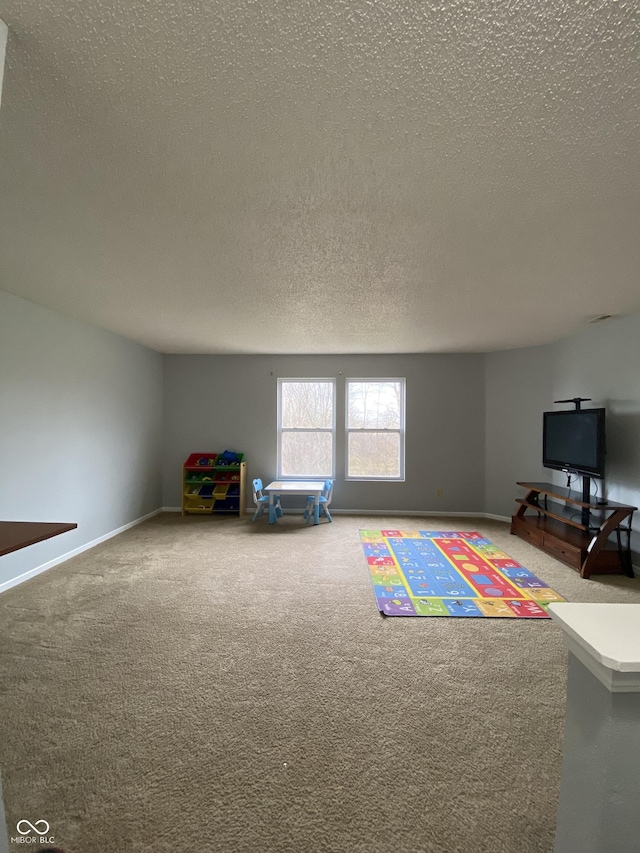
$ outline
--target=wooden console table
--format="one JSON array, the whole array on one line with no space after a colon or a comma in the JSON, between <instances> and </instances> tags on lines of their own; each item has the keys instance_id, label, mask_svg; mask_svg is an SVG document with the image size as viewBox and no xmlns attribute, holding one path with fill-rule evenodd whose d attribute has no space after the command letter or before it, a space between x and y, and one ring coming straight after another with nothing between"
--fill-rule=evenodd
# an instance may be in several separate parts
<instances>
[{"instance_id":1,"label":"wooden console table","mask_svg":"<svg viewBox=\"0 0 640 853\"><path fill-rule=\"evenodd\" d=\"M77 524L73 523L31 522L0 521L0 556L4 555L36 543L77 528Z\"/></svg>"},{"instance_id":2,"label":"wooden console table","mask_svg":"<svg viewBox=\"0 0 640 853\"><path fill-rule=\"evenodd\" d=\"M630 577L634 577L631 559L630 540L632 517L636 507L608 501L602 504L587 500L577 492L548 483L540 482L528 483L519 481L517 485L529 490L526 497L515 499L520 506L516 514L512 517L511 532L579 572L582 578L589 578L591 574L615 574L623 572Z\"/></svg>"}]
</instances>

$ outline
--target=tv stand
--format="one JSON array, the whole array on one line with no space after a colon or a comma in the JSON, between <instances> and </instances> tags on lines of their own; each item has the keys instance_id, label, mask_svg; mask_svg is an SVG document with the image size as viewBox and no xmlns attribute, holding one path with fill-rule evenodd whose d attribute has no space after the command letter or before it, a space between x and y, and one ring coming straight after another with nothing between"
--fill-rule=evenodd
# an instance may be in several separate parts
<instances>
[{"instance_id":1,"label":"tv stand","mask_svg":"<svg viewBox=\"0 0 640 853\"><path fill-rule=\"evenodd\" d=\"M512 517L511 532L579 572L581 578L588 578L593 574L615 574L622 573L634 578L631 558L630 541L632 517L637 507L612 502L598 503L589 494L584 481L582 493L543 482L518 482L517 485L528 490L526 497L516 499L520 509Z\"/></svg>"}]
</instances>

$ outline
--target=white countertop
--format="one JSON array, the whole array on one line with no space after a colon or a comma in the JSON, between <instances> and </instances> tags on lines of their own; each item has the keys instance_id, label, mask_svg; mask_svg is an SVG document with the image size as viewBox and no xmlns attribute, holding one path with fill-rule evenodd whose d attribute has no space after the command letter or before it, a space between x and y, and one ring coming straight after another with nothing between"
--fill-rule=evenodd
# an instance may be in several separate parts
<instances>
[{"instance_id":1,"label":"white countertop","mask_svg":"<svg viewBox=\"0 0 640 853\"><path fill-rule=\"evenodd\" d=\"M559 623L565 632L565 642L568 648L607 687L614 692L640 692L640 604L604 604L557 602L549 605L549 612L553 619Z\"/></svg>"}]
</instances>

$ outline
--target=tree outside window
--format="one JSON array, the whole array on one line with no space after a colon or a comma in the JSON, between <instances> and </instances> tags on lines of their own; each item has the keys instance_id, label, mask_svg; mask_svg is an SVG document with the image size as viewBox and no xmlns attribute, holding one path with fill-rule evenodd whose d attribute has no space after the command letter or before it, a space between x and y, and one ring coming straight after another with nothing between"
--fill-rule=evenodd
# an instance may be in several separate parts
<instances>
[{"instance_id":1,"label":"tree outside window","mask_svg":"<svg viewBox=\"0 0 640 853\"><path fill-rule=\"evenodd\" d=\"M335 476L335 379L278 379L278 477L315 478L329 478Z\"/></svg>"},{"instance_id":2,"label":"tree outside window","mask_svg":"<svg viewBox=\"0 0 640 853\"><path fill-rule=\"evenodd\" d=\"M378 379L374 380L350 379L346 383L347 457L347 478L362 479L404 479L405 399L405 379Z\"/></svg>"}]
</instances>

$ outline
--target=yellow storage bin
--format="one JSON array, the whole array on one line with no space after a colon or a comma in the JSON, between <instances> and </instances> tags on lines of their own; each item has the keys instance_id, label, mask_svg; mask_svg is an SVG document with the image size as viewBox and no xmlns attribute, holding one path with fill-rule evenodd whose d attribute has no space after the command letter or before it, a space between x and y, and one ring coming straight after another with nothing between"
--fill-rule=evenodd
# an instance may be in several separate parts
<instances>
[{"instance_id":1,"label":"yellow storage bin","mask_svg":"<svg viewBox=\"0 0 640 853\"><path fill-rule=\"evenodd\" d=\"M188 496L185 506L185 510L189 512L210 512L213 508L215 501L214 497L207 498L203 498L196 496Z\"/></svg>"}]
</instances>

